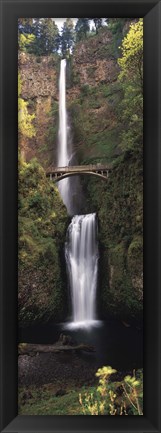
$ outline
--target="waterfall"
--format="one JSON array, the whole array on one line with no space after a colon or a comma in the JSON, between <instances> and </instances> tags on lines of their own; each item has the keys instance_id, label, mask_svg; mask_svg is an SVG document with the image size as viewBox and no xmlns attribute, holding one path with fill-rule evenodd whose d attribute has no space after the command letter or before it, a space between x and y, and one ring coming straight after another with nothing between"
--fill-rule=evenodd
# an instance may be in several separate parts
<instances>
[{"instance_id":1,"label":"waterfall","mask_svg":"<svg viewBox=\"0 0 161 433\"><path fill-rule=\"evenodd\" d=\"M65 253L69 279L72 303L73 326L88 326L94 323L96 316L96 295L98 258L97 231L96 214L78 215L74 214L80 213L82 193L78 175L73 178L68 178L61 180L58 184L59 191L64 203L67 208L68 214L74 216L68 228L67 235L67 240L65 248ZM66 60L62 59L60 67L59 90L59 123L58 146L58 166L63 167L74 164L75 153L72 148L71 132L66 107Z\"/></svg>"},{"instance_id":2,"label":"waterfall","mask_svg":"<svg viewBox=\"0 0 161 433\"><path fill-rule=\"evenodd\" d=\"M66 106L66 59L62 59L60 65L59 90L59 121L58 144L58 159L57 163L59 167L64 167L70 165L76 165L75 154L72 148L72 140L70 124L68 117ZM78 176L74 176L74 182L73 179L69 177L62 180L58 183L58 188L63 201L67 209L69 215L73 215L77 212L81 210L82 200L81 201L82 194L81 187Z\"/></svg>"},{"instance_id":3,"label":"waterfall","mask_svg":"<svg viewBox=\"0 0 161 433\"><path fill-rule=\"evenodd\" d=\"M96 319L96 292L97 282L98 260L97 226L96 221L96 214L91 214L74 216L68 229L68 239L66 243L66 258L71 292L73 316L73 322L78 325L89 325L92 321Z\"/></svg>"},{"instance_id":4,"label":"waterfall","mask_svg":"<svg viewBox=\"0 0 161 433\"><path fill-rule=\"evenodd\" d=\"M63 167L68 166L70 158L68 146L68 142L69 128L67 120L66 101L66 61L64 58L61 62L60 68L59 89L59 122L58 145L58 166ZM58 185L59 191L64 203L67 207L68 213L71 213L70 192L70 179L66 178L61 181Z\"/></svg>"}]
</instances>

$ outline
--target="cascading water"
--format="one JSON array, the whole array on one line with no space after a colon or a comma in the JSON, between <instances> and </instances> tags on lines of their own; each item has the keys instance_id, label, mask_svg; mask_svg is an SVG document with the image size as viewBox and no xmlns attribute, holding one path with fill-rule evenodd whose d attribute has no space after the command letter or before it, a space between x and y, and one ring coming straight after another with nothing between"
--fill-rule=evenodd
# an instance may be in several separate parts
<instances>
[{"instance_id":1,"label":"cascading water","mask_svg":"<svg viewBox=\"0 0 161 433\"><path fill-rule=\"evenodd\" d=\"M72 302L72 325L77 327L82 326L90 326L96 320L96 291L97 281L98 259L97 231L96 214L88 214L86 215L75 215L72 219L71 223L68 228L67 235L67 239L65 250ZM73 152L70 137L70 128L68 124L66 105L66 60L62 59L60 68L59 91L59 117L58 166L65 167L73 162ZM67 178L60 181L58 185L59 191L65 205L70 216L79 211L79 207L81 200L80 195L80 190L79 177L74 177L74 183L72 178Z\"/></svg>"},{"instance_id":2,"label":"cascading water","mask_svg":"<svg viewBox=\"0 0 161 433\"><path fill-rule=\"evenodd\" d=\"M96 221L96 214L91 214L74 216L68 229L68 239L66 243L66 258L71 292L73 316L73 322L76 324L85 325L91 324L92 321L96 319L96 292L97 282L98 260L97 226Z\"/></svg>"},{"instance_id":3,"label":"cascading water","mask_svg":"<svg viewBox=\"0 0 161 433\"><path fill-rule=\"evenodd\" d=\"M59 89L59 121L58 144L58 159L57 163L59 167L64 167L70 165L75 165L75 153L72 148L72 143L71 130L66 107L66 59L62 59L60 66ZM67 209L69 215L73 215L77 212L81 210L81 197L82 193L78 175L74 177L74 183L72 178L66 178L62 180L58 183L58 187L60 194Z\"/></svg>"},{"instance_id":4,"label":"cascading water","mask_svg":"<svg viewBox=\"0 0 161 433\"><path fill-rule=\"evenodd\" d=\"M66 99L66 61L64 58L61 62L60 72L59 85L59 122L58 145L58 166L63 167L68 166L70 158L68 147L68 137L69 127L67 123ZM71 213L70 192L70 179L66 178L61 181L58 185L59 191L63 200L63 201L66 206L69 213Z\"/></svg>"}]
</instances>

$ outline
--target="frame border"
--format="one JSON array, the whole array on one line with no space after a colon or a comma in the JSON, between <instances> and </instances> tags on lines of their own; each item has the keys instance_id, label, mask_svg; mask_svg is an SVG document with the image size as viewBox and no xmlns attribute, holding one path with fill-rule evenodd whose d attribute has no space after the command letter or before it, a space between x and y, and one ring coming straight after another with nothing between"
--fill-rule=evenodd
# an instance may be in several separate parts
<instances>
[{"instance_id":1,"label":"frame border","mask_svg":"<svg viewBox=\"0 0 161 433\"><path fill-rule=\"evenodd\" d=\"M27 0L1 0L1 26L2 31L1 44L2 61L1 66L1 127L3 142L1 149L1 181L0 185L1 199L1 224L0 228L1 268L1 382L0 405L1 417L0 429L3 433L12 432L80 432L93 432L98 433L105 432L146 432L157 433L161 432L161 416L160 412L161 402L161 349L160 326L161 304L160 290L161 274L160 270L161 248L161 149L160 145L161 131L161 1L155 0L89 0L56 0ZM17 58L17 18L25 16L64 17L102 16L144 17L144 295L145 299L144 308L144 416L118 417L112 418L108 416L101 417L81 416L17 416L17 269L17 179L18 175L17 164Z\"/></svg>"}]
</instances>

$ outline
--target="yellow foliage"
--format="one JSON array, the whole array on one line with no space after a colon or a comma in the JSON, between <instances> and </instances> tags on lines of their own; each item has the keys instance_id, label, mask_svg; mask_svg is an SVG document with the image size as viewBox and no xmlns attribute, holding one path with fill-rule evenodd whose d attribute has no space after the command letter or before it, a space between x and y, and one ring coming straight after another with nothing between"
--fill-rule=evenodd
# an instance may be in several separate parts
<instances>
[{"instance_id":1,"label":"yellow foliage","mask_svg":"<svg viewBox=\"0 0 161 433\"><path fill-rule=\"evenodd\" d=\"M35 114L30 115L28 112L27 105L28 107L28 103L21 98L19 98L18 101L18 123L19 131L24 135L30 138L36 135L35 130L35 129L32 123L32 121L35 117Z\"/></svg>"},{"instance_id":2,"label":"yellow foliage","mask_svg":"<svg viewBox=\"0 0 161 433\"><path fill-rule=\"evenodd\" d=\"M136 380L135 372L133 372L133 376L126 376L123 381L119 383L115 382L109 382L110 375L117 372L109 366L105 366L98 369L95 376L99 377L99 384L97 389L92 392L87 393L87 391L83 396L79 393L79 402L82 407L83 414L88 415L104 415L108 414L113 416L118 415L128 415L127 408L129 405L132 410L134 415L143 415L142 408L140 402L142 398L142 381L137 379ZM121 400L117 392L118 387L122 389L122 395ZM139 387L138 391L135 387Z\"/></svg>"},{"instance_id":3,"label":"yellow foliage","mask_svg":"<svg viewBox=\"0 0 161 433\"><path fill-rule=\"evenodd\" d=\"M116 371L114 368L113 370L111 366L105 366L103 367L98 369L98 371L96 373L96 377L101 377L105 378L104 377L106 378L112 374L117 372Z\"/></svg>"},{"instance_id":4,"label":"yellow foliage","mask_svg":"<svg viewBox=\"0 0 161 433\"><path fill-rule=\"evenodd\" d=\"M121 71L119 77L120 79L129 77L132 79L136 74L142 76L143 70L143 60L142 62L143 56L143 19L141 18L137 23L131 24L129 32L127 34L123 40L121 48L122 53L122 57L118 59L119 66L121 67Z\"/></svg>"},{"instance_id":5,"label":"yellow foliage","mask_svg":"<svg viewBox=\"0 0 161 433\"><path fill-rule=\"evenodd\" d=\"M21 92L21 82L20 75L18 75L18 128L20 133L27 137L31 138L36 135L36 132L34 126L32 122L35 117L35 114L30 115L28 112L28 102L24 101L20 96Z\"/></svg>"},{"instance_id":6,"label":"yellow foliage","mask_svg":"<svg viewBox=\"0 0 161 433\"><path fill-rule=\"evenodd\" d=\"M20 34L19 37L19 46L20 50L25 51L26 47L27 46L31 44L33 41L34 43L35 38L35 35L31 34Z\"/></svg>"}]
</instances>

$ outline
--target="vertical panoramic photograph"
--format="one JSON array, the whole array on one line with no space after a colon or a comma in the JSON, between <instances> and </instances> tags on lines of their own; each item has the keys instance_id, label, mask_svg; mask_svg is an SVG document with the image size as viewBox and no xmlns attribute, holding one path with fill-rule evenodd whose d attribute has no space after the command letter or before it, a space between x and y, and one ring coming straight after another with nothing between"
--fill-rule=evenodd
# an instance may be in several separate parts
<instances>
[{"instance_id":1,"label":"vertical panoramic photograph","mask_svg":"<svg viewBox=\"0 0 161 433\"><path fill-rule=\"evenodd\" d=\"M18 329L18 415L110 415L120 416L143 415L143 18L18 18Z\"/></svg>"}]
</instances>

